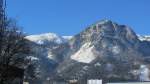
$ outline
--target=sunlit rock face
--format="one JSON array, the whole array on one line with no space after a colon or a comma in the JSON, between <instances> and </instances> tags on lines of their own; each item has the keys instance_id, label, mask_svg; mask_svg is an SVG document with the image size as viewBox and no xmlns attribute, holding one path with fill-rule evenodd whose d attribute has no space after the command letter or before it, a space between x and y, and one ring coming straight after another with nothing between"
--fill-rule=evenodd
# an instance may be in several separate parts
<instances>
[{"instance_id":1,"label":"sunlit rock face","mask_svg":"<svg viewBox=\"0 0 150 84\"><path fill-rule=\"evenodd\" d=\"M116 23L109 20L103 20L91 25L84 30L78 34L74 36L55 36L60 38L55 39L47 37L47 35L44 35L44 41L41 37L37 39L37 36L36 38L36 42L33 36L28 37L27 39L36 43L36 44L33 48L37 52L40 54L38 59L40 60L41 66L43 72L46 67L46 72L50 71L49 75L43 74L47 76L45 78L49 77L51 79L55 78L64 79L70 79L77 78L81 80L84 79L102 79L105 81L113 81L111 82L120 81L148 81L149 79L149 75L145 75L149 73L150 54L149 49L150 51L150 42L147 40L142 40L146 37L137 36L135 32L129 27L125 25L120 25ZM147 65L144 69L142 65ZM45 38L48 43L45 44L45 40ZM44 67L41 65L47 65ZM47 60L47 62L44 61Z\"/></svg>"}]
</instances>

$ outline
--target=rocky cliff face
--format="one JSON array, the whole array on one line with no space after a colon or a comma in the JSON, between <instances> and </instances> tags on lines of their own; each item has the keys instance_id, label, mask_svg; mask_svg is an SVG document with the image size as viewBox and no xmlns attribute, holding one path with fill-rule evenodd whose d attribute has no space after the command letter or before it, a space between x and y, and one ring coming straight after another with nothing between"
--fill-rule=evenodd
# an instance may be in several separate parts
<instances>
[{"instance_id":1,"label":"rocky cliff face","mask_svg":"<svg viewBox=\"0 0 150 84\"><path fill-rule=\"evenodd\" d=\"M46 46L45 43L44 45L42 40L42 44L34 44L34 48L33 46L34 51L39 52L39 48L43 50L38 53L38 57L43 63L43 57L44 57L49 60L45 64L47 69L51 70L49 74L46 78L58 79L72 79L76 78L80 80L87 79L95 79L99 78L104 80L105 81L140 81L138 80L145 81L149 81L149 66L150 60L149 61L150 52L149 54L150 46L150 42L146 40L149 38L145 37L137 36L133 30L129 27L124 25L120 25L109 20L103 20L90 26L83 31L67 40L66 42L63 37L59 37L61 38L61 42L56 39L52 41L51 38L47 38ZM31 40L35 39L30 37L29 35L27 39ZM38 42L37 40L36 43ZM49 75L52 74L54 75Z\"/></svg>"}]
</instances>

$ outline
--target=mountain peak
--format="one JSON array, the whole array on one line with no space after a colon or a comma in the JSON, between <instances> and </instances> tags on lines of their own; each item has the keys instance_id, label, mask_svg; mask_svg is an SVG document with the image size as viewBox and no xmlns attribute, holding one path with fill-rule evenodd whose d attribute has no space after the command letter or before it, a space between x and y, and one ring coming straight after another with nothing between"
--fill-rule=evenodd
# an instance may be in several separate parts
<instances>
[{"instance_id":1,"label":"mountain peak","mask_svg":"<svg viewBox=\"0 0 150 84\"><path fill-rule=\"evenodd\" d=\"M114 23L112 21L107 19L102 19L104 20L101 20L95 23L98 24L107 24Z\"/></svg>"},{"instance_id":2,"label":"mountain peak","mask_svg":"<svg viewBox=\"0 0 150 84\"><path fill-rule=\"evenodd\" d=\"M94 24L93 24L86 29L86 30L83 31L78 35L82 36L82 39L90 39L90 38L94 40L95 38L95 40L99 39L103 37L109 38L122 39L132 41L138 40L138 39L134 31L129 27L125 25L120 25L116 23L111 21L112 20L102 20L97 22Z\"/></svg>"},{"instance_id":3,"label":"mountain peak","mask_svg":"<svg viewBox=\"0 0 150 84\"><path fill-rule=\"evenodd\" d=\"M73 37L73 39L69 42L72 47L76 50L80 49L84 44L90 42L92 46L93 45L97 47L98 46L102 47L101 46L105 47L103 48L107 48L106 46L110 47L108 46L112 45L110 46L114 45L115 47L112 48L118 49L117 45L116 47L115 45L119 44L119 45L123 44L121 45L132 47L136 46L139 42L139 40L135 32L129 27L125 25L120 25L109 20L102 20L90 26L86 29L80 33Z\"/></svg>"}]
</instances>

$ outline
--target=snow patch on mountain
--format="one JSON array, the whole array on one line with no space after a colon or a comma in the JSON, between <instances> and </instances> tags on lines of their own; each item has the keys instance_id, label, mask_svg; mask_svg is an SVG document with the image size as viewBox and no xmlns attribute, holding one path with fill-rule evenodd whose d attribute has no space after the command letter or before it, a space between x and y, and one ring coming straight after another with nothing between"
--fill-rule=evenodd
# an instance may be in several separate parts
<instances>
[{"instance_id":1,"label":"snow patch on mountain","mask_svg":"<svg viewBox=\"0 0 150 84\"><path fill-rule=\"evenodd\" d=\"M102 65L98 62L93 65L96 67L98 67Z\"/></svg>"},{"instance_id":2,"label":"snow patch on mountain","mask_svg":"<svg viewBox=\"0 0 150 84\"><path fill-rule=\"evenodd\" d=\"M150 35L138 35L139 40L144 41L150 41Z\"/></svg>"},{"instance_id":3,"label":"snow patch on mountain","mask_svg":"<svg viewBox=\"0 0 150 84\"><path fill-rule=\"evenodd\" d=\"M95 46L90 46L91 43L85 43L76 53L71 56L71 59L79 62L88 63L92 62L96 57L92 51L93 51L94 47Z\"/></svg>"},{"instance_id":4,"label":"snow patch on mountain","mask_svg":"<svg viewBox=\"0 0 150 84\"><path fill-rule=\"evenodd\" d=\"M26 59L33 61L39 60L39 58L32 56L28 56Z\"/></svg>"},{"instance_id":5,"label":"snow patch on mountain","mask_svg":"<svg viewBox=\"0 0 150 84\"><path fill-rule=\"evenodd\" d=\"M149 74L149 68L145 65L141 65L140 68L140 77L139 77L141 81L150 81Z\"/></svg>"},{"instance_id":6,"label":"snow patch on mountain","mask_svg":"<svg viewBox=\"0 0 150 84\"><path fill-rule=\"evenodd\" d=\"M119 54L120 53L120 49L119 46L113 46L112 48L112 52L115 54Z\"/></svg>"},{"instance_id":7,"label":"snow patch on mountain","mask_svg":"<svg viewBox=\"0 0 150 84\"><path fill-rule=\"evenodd\" d=\"M53 59L53 56L51 51L48 52L48 57L49 59Z\"/></svg>"},{"instance_id":8,"label":"snow patch on mountain","mask_svg":"<svg viewBox=\"0 0 150 84\"><path fill-rule=\"evenodd\" d=\"M73 38L73 36L62 36L65 40L69 40Z\"/></svg>"},{"instance_id":9,"label":"snow patch on mountain","mask_svg":"<svg viewBox=\"0 0 150 84\"><path fill-rule=\"evenodd\" d=\"M38 43L36 44L40 44L40 45L44 44L44 41L40 40L36 42Z\"/></svg>"}]
</instances>

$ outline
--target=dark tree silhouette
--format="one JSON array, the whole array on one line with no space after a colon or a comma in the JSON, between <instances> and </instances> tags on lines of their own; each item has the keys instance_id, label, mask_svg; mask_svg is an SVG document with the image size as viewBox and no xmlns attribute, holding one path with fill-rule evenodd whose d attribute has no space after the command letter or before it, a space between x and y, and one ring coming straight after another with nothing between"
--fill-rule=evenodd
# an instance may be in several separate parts
<instances>
[{"instance_id":1,"label":"dark tree silhouette","mask_svg":"<svg viewBox=\"0 0 150 84\"><path fill-rule=\"evenodd\" d=\"M8 64L14 65L19 64L19 62L23 61L19 58L22 58L26 56L26 55L30 53L30 48L28 44L28 41L24 38L25 36L20 30L19 32L18 26L11 20L10 20L6 22L6 26L5 31L1 32L3 33L3 36L1 38L1 42L0 44L1 48L0 59L1 57L0 62L4 63L2 64L10 65Z\"/></svg>"},{"instance_id":2,"label":"dark tree silhouette","mask_svg":"<svg viewBox=\"0 0 150 84\"><path fill-rule=\"evenodd\" d=\"M26 36L19 30L20 28L16 23L16 21L10 19L6 19L4 3L5 0L0 0L0 84L5 84L5 83L11 76L12 78L14 77L9 75L12 74L12 73L17 76L24 76L22 75L18 75L23 73L17 73L17 71L21 72L21 70L23 70L24 69L20 69L21 66L22 68L25 63L24 58L26 58L30 53L30 48L28 44L28 42L24 37ZM16 72L14 71L12 70L16 70Z\"/></svg>"},{"instance_id":3,"label":"dark tree silhouette","mask_svg":"<svg viewBox=\"0 0 150 84\"><path fill-rule=\"evenodd\" d=\"M0 42L0 68L1 66L0 74L0 78L3 78L0 80L6 80L5 78L9 77L9 75L6 74L9 73L7 72L9 67L10 66L19 67L23 67L24 63L25 65L24 58L26 58L30 53L30 48L28 44L28 42L24 37L26 36L21 32L19 31L17 25L12 22L14 21L8 21L4 23L6 24L6 26L4 30L2 31L0 31L1 35Z\"/></svg>"}]
</instances>

